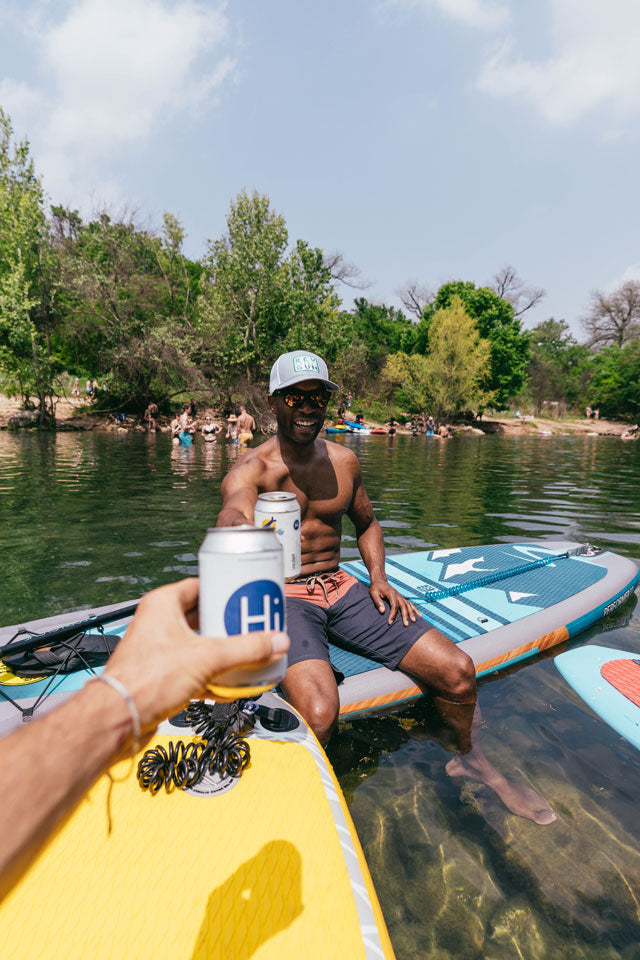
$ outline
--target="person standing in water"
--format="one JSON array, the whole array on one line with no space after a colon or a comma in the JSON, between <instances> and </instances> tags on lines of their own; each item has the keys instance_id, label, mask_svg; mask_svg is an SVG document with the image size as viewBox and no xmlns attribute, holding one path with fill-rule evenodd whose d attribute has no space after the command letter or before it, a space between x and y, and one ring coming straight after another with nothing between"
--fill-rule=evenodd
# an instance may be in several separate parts
<instances>
[{"instance_id":1,"label":"person standing in water","mask_svg":"<svg viewBox=\"0 0 640 960\"><path fill-rule=\"evenodd\" d=\"M237 419L236 415L232 413L227 418L227 429L225 437L233 443L237 442L238 438L237 423Z\"/></svg>"},{"instance_id":2,"label":"person standing in water","mask_svg":"<svg viewBox=\"0 0 640 960\"><path fill-rule=\"evenodd\" d=\"M155 432L157 427L158 408L154 401L150 402L145 411L143 419L147 424L148 433Z\"/></svg>"},{"instance_id":3,"label":"person standing in water","mask_svg":"<svg viewBox=\"0 0 640 960\"><path fill-rule=\"evenodd\" d=\"M244 404L240 404L240 412L237 419L237 433L239 443L246 444L251 442L253 438L253 432L256 428L256 424L254 418L248 413Z\"/></svg>"},{"instance_id":4,"label":"person standing in water","mask_svg":"<svg viewBox=\"0 0 640 960\"><path fill-rule=\"evenodd\" d=\"M253 524L255 506L259 492L293 491L301 507L302 568L300 576L285 585L287 628L291 641L288 672L281 686L286 696L305 718L323 745L327 743L337 723L339 710L338 682L329 657L329 636L336 635L343 644L389 668L406 672L431 691L434 706L455 737L457 755L446 765L448 775L474 777L491 787L512 812L544 825L556 819L551 809L538 794L521 784L510 783L490 763L478 743L479 719L474 666L470 658L430 623L389 583L385 570L385 552L382 531L364 487L360 465L352 449L319 438L331 394L340 388L330 380L325 360L310 352L300 350L281 355L272 367L270 378L270 405L278 423L276 435L241 457L224 479L221 488L223 504L216 524L225 527ZM369 588L339 567L342 525L345 514L354 524L358 548L369 573Z\"/></svg>"},{"instance_id":5,"label":"person standing in water","mask_svg":"<svg viewBox=\"0 0 640 960\"><path fill-rule=\"evenodd\" d=\"M201 432L205 442L216 442L216 434L220 432L221 428L212 418L211 414L207 413L205 416L205 420Z\"/></svg>"}]
</instances>

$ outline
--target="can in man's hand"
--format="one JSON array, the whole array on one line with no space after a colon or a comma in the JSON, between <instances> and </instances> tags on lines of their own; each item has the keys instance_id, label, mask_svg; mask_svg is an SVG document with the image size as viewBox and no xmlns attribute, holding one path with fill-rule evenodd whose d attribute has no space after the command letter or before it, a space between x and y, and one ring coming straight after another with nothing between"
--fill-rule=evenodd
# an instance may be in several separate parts
<instances>
[{"instance_id":1,"label":"can in man's hand","mask_svg":"<svg viewBox=\"0 0 640 960\"><path fill-rule=\"evenodd\" d=\"M285 580L290 580L298 576L301 570L301 516L300 507L294 493L282 491L259 494L254 513L254 520L256 527L274 530L282 544L284 560L284 574Z\"/></svg>"},{"instance_id":2,"label":"can in man's hand","mask_svg":"<svg viewBox=\"0 0 640 960\"><path fill-rule=\"evenodd\" d=\"M255 631L286 631L286 621L282 546L273 530L246 526L210 528L199 552L200 599L200 632L204 635L215 637L243 634ZM284 678L287 668L287 654L260 668L249 667L230 670L219 676L208 687L218 699L232 699L254 696L272 688Z\"/></svg>"}]
</instances>

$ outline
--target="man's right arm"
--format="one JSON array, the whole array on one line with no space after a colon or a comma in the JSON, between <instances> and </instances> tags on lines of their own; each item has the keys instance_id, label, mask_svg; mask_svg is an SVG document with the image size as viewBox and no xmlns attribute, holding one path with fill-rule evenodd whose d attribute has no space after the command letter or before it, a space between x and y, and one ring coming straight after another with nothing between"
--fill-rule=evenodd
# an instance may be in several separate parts
<instances>
[{"instance_id":1,"label":"man's right arm","mask_svg":"<svg viewBox=\"0 0 640 960\"><path fill-rule=\"evenodd\" d=\"M217 526L232 526L249 524L254 525L254 510L258 495L259 481L263 471L262 463L257 457L251 456L232 468L221 484L221 490L223 505L217 519Z\"/></svg>"}]
</instances>

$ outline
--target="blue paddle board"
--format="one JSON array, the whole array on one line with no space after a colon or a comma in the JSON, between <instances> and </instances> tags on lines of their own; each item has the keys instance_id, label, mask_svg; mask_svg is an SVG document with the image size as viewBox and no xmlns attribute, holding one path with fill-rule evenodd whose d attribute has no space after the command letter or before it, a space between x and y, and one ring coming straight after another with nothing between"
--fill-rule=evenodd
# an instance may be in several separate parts
<instances>
[{"instance_id":1,"label":"blue paddle board","mask_svg":"<svg viewBox=\"0 0 640 960\"><path fill-rule=\"evenodd\" d=\"M554 658L554 663L566 681L588 706L603 720L630 743L640 750L640 708L638 704L640 689L640 654L596 645L588 645L561 654Z\"/></svg>"},{"instance_id":2,"label":"blue paddle board","mask_svg":"<svg viewBox=\"0 0 640 960\"><path fill-rule=\"evenodd\" d=\"M478 677L486 676L536 656L541 651L571 638L623 604L634 592L640 573L633 561L610 552L573 543L544 541L441 549L387 556L386 571L390 583L413 603L427 622L445 634L473 659ZM330 643L331 662L336 671L344 676L338 687L341 718L349 718L375 710L388 709L415 699L424 692L414 679L400 670L393 671L368 658ZM26 707L44 698L47 705L85 683L90 672L78 671L73 674L24 684L17 678L5 684L0 673L0 728L4 719L15 721L15 709L8 697ZM27 630L39 633L79 620L76 612L26 624ZM348 560L340 566L366 584L369 575L362 561ZM16 632L16 627L0 628L0 643L7 643ZM116 621L118 607L114 605L114 623L106 627L110 634L127 625ZM101 613L112 608L101 608L81 614Z\"/></svg>"}]
</instances>

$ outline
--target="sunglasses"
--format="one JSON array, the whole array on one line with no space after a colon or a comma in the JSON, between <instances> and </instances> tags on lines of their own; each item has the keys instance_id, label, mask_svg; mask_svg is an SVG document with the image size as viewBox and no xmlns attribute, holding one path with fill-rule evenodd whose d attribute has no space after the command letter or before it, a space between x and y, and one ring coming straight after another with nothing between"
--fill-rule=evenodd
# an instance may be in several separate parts
<instances>
[{"instance_id":1,"label":"sunglasses","mask_svg":"<svg viewBox=\"0 0 640 960\"><path fill-rule=\"evenodd\" d=\"M306 401L313 407L321 409L325 409L328 404L330 396L326 391L312 391L287 390L277 392L283 399L286 404L291 408L296 406L301 407Z\"/></svg>"}]
</instances>

